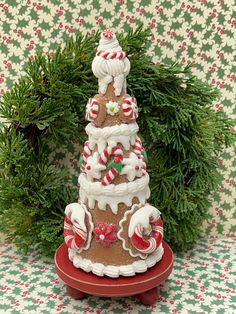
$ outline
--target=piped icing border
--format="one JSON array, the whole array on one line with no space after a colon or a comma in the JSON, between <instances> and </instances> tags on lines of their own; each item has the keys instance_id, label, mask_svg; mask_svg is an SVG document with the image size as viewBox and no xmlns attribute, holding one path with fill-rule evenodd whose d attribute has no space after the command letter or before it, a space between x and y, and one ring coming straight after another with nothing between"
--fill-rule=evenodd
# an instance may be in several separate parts
<instances>
[{"instance_id":1,"label":"piped icing border","mask_svg":"<svg viewBox=\"0 0 236 314\"><path fill-rule=\"evenodd\" d=\"M134 145L137 135L139 129L138 125L135 121L134 123L116 125L108 127L100 128L96 127L93 123L89 123L85 128L85 130L89 138L89 147L92 151L95 147L97 145L100 155L107 145L111 146L115 146L119 143L123 145L126 151L130 149L130 145Z\"/></svg>"},{"instance_id":2,"label":"piped icing border","mask_svg":"<svg viewBox=\"0 0 236 314\"><path fill-rule=\"evenodd\" d=\"M159 261L160 261L163 255L164 251L162 244L161 244L154 253L151 254L144 260L135 261L134 263L126 265L115 266L113 265L104 265L101 263L94 263L88 259L84 259L75 252L74 250L70 249L68 251L70 260L76 268L80 268L87 272L91 272L99 276L103 276L105 275L112 278L117 278L120 276L132 276L138 273L143 273L149 268L155 265Z\"/></svg>"},{"instance_id":3,"label":"piped icing border","mask_svg":"<svg viewBox=\"0 0 236 314\"><path fill-rule=\"evenodd\" d=\"M79 176L78 181L80 186L79 193L82 203L88 202L89 209L95 207L95 201L98 201L98 206L101 210L105 210L107 204L110 206L113 213L117 215L118 207L118 203L124 203L128 206L132 206L132 201L135 196L139 199L140 203L145 203L150 196L149 181L149 175L147 174L144 176L131 182L123 183L117 185L111 184L107 186L103 186L100 182L91 182L86 179L86 175L82 172Z\"/></svg>"}]
</instances>

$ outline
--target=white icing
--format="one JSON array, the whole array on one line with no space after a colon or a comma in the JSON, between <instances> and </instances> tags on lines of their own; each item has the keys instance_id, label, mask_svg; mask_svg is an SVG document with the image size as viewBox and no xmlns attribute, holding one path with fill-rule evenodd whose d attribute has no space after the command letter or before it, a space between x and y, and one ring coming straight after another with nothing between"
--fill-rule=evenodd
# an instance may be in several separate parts
<instances>
[{"instance_id":1,"label":"white icing","mask_svg":"<svg viewBox=\"0 0 236 314\"><path fill-rule=\"evenodd\" d=\"M112 116L114 116L119 110L119 106L117 102L109 101L110 102L106 103L107 113Z\"/></svg>"},{"instance_id":2,"label":"white icing","mask_svg":"<svg viewBox=\"0 0 236 314\"><path fill-rule=\"evenodd\" d=\"M107 204L110 206L113 213L117 215L118 207L118 203L124 203L128 206L132 206L132 201L135 196L138 197L139 201L144 204L150 196L149 182L149 178L148 174L134 181L126 183L122 183L117 185L111 184L107 186L103 186L100 182L89 182L86 178L85 173L80 173L78 180L80 187L79 193L81 201L84 203L88 202L89 208L94 208L96 200L98 202L98 206L101 210L105 210Z\"/></svg>"},{"instance_id":3,"label":"white icing","mask_svg":"<svg viewBox=\"0 0 236 314\"><path fill-rule=\"evenodd\" d=\"M100 179L101 177L101 171L106 169L106 166L99 163L99 155L96 151L95 153L87 158L87 163L84 170L87 176L87 179L92 182L94 178L95 179ZM89 167L91 168L88 168Z\"/></svg>"},{"instance_id":4,"label":"white icing","mask_svg":"<svg viewBox=\"0 0 236 314\"><path fill-rule=\"evenodd\" d=\"M92 238L92 232L94 228L94 223L93 225L92 217L90 213L87 209L85 205L86 204L78 203L72 203L68 205L67 204L65 211L65 215L68 216L71 212L71 216L70 219L73 224L76 220L79 224L81 228L81 229L85 231L87 234L87 238L86 245L77 250L78 253L89 248ZM89 227L87 230L85 223L85 214L88 218L88 221ZM69 249L69 251L74 251L73 249Z\"/></svg>"},{"instance_id":5,"label":"white icing","mask_svg":"<svg viewBox=\"0 0 236 314\"><path fill-rule=\"evenodd\" d=\"M130 64L129 60L125 57L124 59L105 59L101 56L97 56L93 59L92 66L92 70L94 74L98 79L98 83L99 87L98 92L105 95L109 83L111 83L114 79L115 96L119 96L123 89L126 93L126 77L129 73L130 69ZM118 52L122 51L122 50L114 34L112 39L108 39L102 35L97 50L100 50L110 52L115 51L113 52Z\"/></svg>"},{"instance_id":6,"label":"white icing","mask_svg":"<svg viewBox=\"0 0 236 314\"><path fill-rule=\"evenodd\" d=\"M123 145L126 151L130 149L130 145L134 145L139 128L136 122L128 124L115 125L110 127L99 128L92 123L90 123L84 128L89 138L89 149L93 150L97 144L98 152L101 154L107 145L111 146L115 146L119 143Z\"/></svg>"},{"instance_id":7,"label":"white icing","mask_svg":"<svg viewBox=\"0 0 236 314\"><path fill-rule=\"evenodd\" d=\"M137 225L141 224L145 229L149 227L150 223L149 222L149 218L152 217L156 220L160 217L160 211L156 208L155 207L150 205L151 204L146 204L146 205L142 207L131 216L128 232L129 237L131 238L133 235L137 226Z\"/></svg>"},{"instance_id":8,"label":"white icing","mask_svg":"<svg viewBox=\"0 0 236 314\"><path fill-rule=\"evenodd\" d=\"M97 50L100 51L105 51L118 52L122 51L122 49L119 44L116 38L115 34L112 34L112 38L108 38L102 35L101 33L101 36Z\"/></svg>"},{"instance_id":9,"label":"white icing","mask_svg":"<svg viewBox=\"0 0 236 314\"><path fill-rule=\"evenodd\" d=\"M87 232L87 229L85 225L85 207L78 203L72 203L68 205L67 205L65 209L65 215L67 216L72 215L69 217L71 217L70 219L72 223L73 225L76 220L80 226L81 227L83 231Z\"/></svg>"},{"instance_id":10,"label":"white icing","mask_svg":"<svg viewBox=\"0 0 236 314\"><path fill-rule=\"evenodd\" d=\"M70 249L68 250L69 254L69 258L70 260L76 268L80 268L87 272L91 272L99 276L103 276L105 275L112 278L117 278L120 276L132 276L138 273L142 273L146 271L150 267L154 266L157 262L161 260L164 252L163 248L161 244L154 253L151 254L144 260L135 261L134 263L126 265L121 265L117 266L111 265L104 265L101 263L92 263L92 261L88 259L84 259L79 255L75 252Z\"/></svg>"},{"instance_id":11,"label":"white icing","mask_svg":"<svg viewBox=\"0 0 236 314\"><path fill-rule=\"evenodd\" d=\"M142 167L143 165L142 160L138 158L138 157L135 153L131 152L129 156L129 158L124 158L122 162L123 166L122 170L120 174L123 175L127 175L127 179L130 181L133 181L135 177L141 177L142 175ZM138 167L138 170L135 168Z\"/></svg>"}]
</instances>

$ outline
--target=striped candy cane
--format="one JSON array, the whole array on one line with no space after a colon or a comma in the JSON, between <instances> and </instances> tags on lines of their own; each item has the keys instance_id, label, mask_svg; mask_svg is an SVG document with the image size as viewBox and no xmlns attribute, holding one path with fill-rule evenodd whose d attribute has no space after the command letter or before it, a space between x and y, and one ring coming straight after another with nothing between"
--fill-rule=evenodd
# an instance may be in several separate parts
<instances>
[{"instance_id":1,"label":"striped candy cane","mask_svg":"<svg viewBox=\"0 0 236 314\"><path fill-rule=\"evenodd\" d=\"M125 98L122 105L122 108L124 116L132 120L136 119L138 116L138 111L137 102L135 98L133 97L127 97L129 98Z\"/></svg>"},{"instance_id":2,"label":"striped candy cane","mask_svg":"<svg viewBox=\"0 0 236 314\"><path fill-rule=\"evenodd\" d=\"M133 146L134 153L142 160L142 176L146 175L146 162L144 157L142 153L143 149L143 146L140 138L137 135L135 142L135 144Z\"/></svg>"},{"instance_id":3,"label":"striped candy cane","mask_svg":"<svg viewBox=\"0 0 236 314\"><path fill-rule=\"evenodd\" d=\"M84 211L79 204L73 203L75 204L71 204L66 207L66 215L64 221L64 238L67 246L72 249L77 250L79 250L85 243L87 239L88 233L80 226L84 225Z\"/></svg>"},{"instance_id":4,"label":"striped candy cane","mask_svg":"<svg viewBox=\"0 0 236 314\"><path fill-rule=\"evenodd\" d=\"M159 246L161 244L163 237L163 224L161 218L155 219L151 216L149 221L152 229L150 238L145 240L144 235L144 229L142 225L138 224L135 229L135 231L132 237L131 238L131 242L136 249L140 252L146 254L150 254L154 252Z\"/></svg>"},{"instance_id":5,"label":"striped candy cane","mask_svg":"<svg viewBox=\"0 0 236 314\"><path fill-rule=\"evenodd\" d=\"M110 147L112 146L107 146L102 153L99 159L99 163L103 165L105 165L108 161L109 157L112 155L114 155L114 163L118 164L123 158L123 153L122 149L118 146ZM111 183L118 174L119 172L115 167L111 167L101 181L102 185L105 186Z\"/></svg>"},{"instance_id":6,"label":"striped candy cane","mask_svg":"<svg viewBox=\"0 0 236 314\"><path fill-rule=\"evenodd\" d=\"M92 153L89 147L89 141L86 141L84 144L84 146L83 151L81 155L83 159L82 163L80 167L80 171L83 172L84 172L86 163L87 163L87 160L88 158L91 154Z\"/></svg>"},{"instance_id":7,"label":"striped candy cane","mask_svg":"<svg viewBox=\"0 0 236 314\"><path fill-rule=\"evenodd\" d=\"M99 112L99 105L98 101L94 98L89 98L88 102L86 106L86 114L85 116L86 120L90 121L94 121L97 117Z\"/></svg>"},{"instance_id":8,"label":"striped candy cane","mask_svg":"<svg viewBox=\"0 0 236 314\"><path fill-rule=\"evenodd\" d=\"M138 156L140 156L142 153L143 148L141 140L137 135L135 142L135 144L133 146L134 153Z\"/></svg>"}]
</instances>

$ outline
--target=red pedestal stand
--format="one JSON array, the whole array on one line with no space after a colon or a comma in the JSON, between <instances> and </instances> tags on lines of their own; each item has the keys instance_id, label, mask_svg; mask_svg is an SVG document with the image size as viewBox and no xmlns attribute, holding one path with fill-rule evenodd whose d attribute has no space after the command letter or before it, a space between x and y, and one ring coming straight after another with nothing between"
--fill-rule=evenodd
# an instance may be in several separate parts
<instances>
[{"instance_id":1,"label":"red pedestal stand","mask_svg":"<svg viewBox=\"0 0 236 314\"><path fill-rule=\"evenodd\" d=\"M164 253L162 260L145 272L131 277L120 277L115 279L104 276L102 278L91 273L87 273L80 269L75 268L68 257L68 248L64 242L57 250L55 256L55 265L58 276L67 284L67 291L70 296L75 299L80 299L88 295L92 295L104 297L115 297L136 296L144 305L152 305L159 299L159 290L158 286L165 281L172 271L173 265L173 254L169 246L165 243L163 243Z\"/></svg>"}]
</instances>

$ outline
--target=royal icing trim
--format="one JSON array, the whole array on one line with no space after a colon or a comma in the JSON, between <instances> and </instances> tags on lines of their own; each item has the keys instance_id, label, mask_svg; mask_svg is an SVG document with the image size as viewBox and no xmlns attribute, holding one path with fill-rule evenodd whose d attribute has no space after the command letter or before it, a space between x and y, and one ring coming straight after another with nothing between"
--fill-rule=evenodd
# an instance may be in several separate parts
<instances>
[{"instance_id":1,"label":"royal icing trim","mask_svg":"<svg viewBox=\"0 0 236 314\"><path fill-rule=\"evenodd\" d=\"M148 256L145 260L140 260L135 262L131 264L115 266L113 265L104 265L101 263L94 263L88 259L84 259L74 251L70 249L68 251L70 260L76 268L80 268L86 272L91 272L101 277L105 275L112 278L117 278L120 276L132 276L138 273L143 273L149 268L155 265L159 261L160 261L163 255L164 250L161 244L156 251Z\"/></svg>"},{"instance_id":2,"label":"royal icing trim","mask_svg":"<svg viewBox=\"0 0 236 314\"><path fill-rule=\"evenodd\" d=\"M122 50L114 34L110 32L108 37L106 33L103 33L99 42L96 55L92 63L92 69L93 73L98 79L98 90L100 94L105 94L107 90L108 84L114 81L114 91L116 96L120 96L122 91L126 92L126 77L129 73L130 69L130 63L124 52Z\"/></svg>"},{"instance_id":3,"label":"royal icing trim","mask_svg":"<svg viewBox=\"0 0 236 314\"><path fill-rule=\"evenodd\" d=\"M122 144L125 150L129 150L131 145L135 144L137 133L140 130L136 122L133 123L127 124L116 125L109 127L100 128L96 127L93 123L89 123L85 128L87 134L90 141L88 141L90 150L93 150L97 144L98 152L101 154L107 145L112 147L117 145L118 143Z\"/></svg>"},{"instance_id":4,"label":"royal icing trim","mask_svg":"<svg viewBox=\"0 0 236 314\"><path fill-rule=\"evenodd\" d=\"M108 114L112 116L114 116L119 110L119 104L117 102L109 101L110 102L106 103L106 107L107 113Z\"/></svg>"},{"instance_id":5,"label":"royal icing trim","mask_svg":"<svg viewBox=\"0 0 236 314\"><path fill-rule=\"evenodd\" d=\"M96 200L98 202L98 206L101 210L105 210L107 205L109 205L113 213L117 215L118 207L118 203L125 203L128 207L132 205L132 201L134 197L137 197L141 203L145 203L150 196L149 181L149 175L147 174L141 178L137 179L134 181L126 183L122 183L117 185L111 184L105 187L99 182L89 182L86 178L85 174L81 173L78 180L80 186L79 193L81 201L84 203L88 202L88 206L91 208L94 208Z\"/></svg>"},{"instance_id":6,"label":"royal icing trim","mask_svg":"<svg viewBox=\"0 0 236 314\"><path fill-rule=\"evenodd\" d=\"M127 175L127 179L130 181L133 181L136 177L140 177L146 174L146 165L143 159L138 157L135 153L131 152L129 156L129 158L124 158L122 162L123 167L120 174L123 175Z\"/></svg>"}]
</instances>

